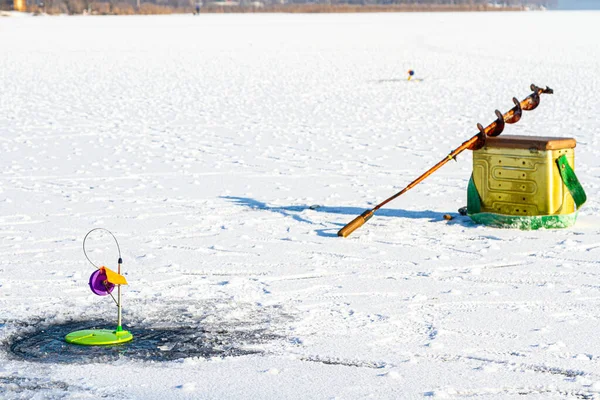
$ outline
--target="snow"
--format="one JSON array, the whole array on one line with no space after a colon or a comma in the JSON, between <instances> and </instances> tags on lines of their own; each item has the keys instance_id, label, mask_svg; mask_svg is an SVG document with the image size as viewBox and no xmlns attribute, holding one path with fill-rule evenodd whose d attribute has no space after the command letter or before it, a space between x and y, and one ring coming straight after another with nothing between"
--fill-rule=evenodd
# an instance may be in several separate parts
<instances>
[{"instance_id":1,"label":"snow","mask_svg":"<svg viewBox=\"0 0 600 400\"><path fill-rule=\"evenodd\" d=\"M595 398L600 396L600 257L600 181L598 120L600 80L599 13L533 12L517 13L306 15L242 15L4 18L0 22L0 342L0 398L122 398L126 399L331 398ZM395 193L476 132L476 122L491 123L496 108L504 111L529 94L530 83L554 88L554 95L543 95L540 106L504 133L576 137L576 171L589 197L574 227L563 230L519 231L477 226L455 211L464 205L472 161L468 152L383 209L347 239L335 233L357 215ZM42 336L75 324L112 324L117 314L112 300L93 296L86 284L93 269L82 253L82 237L95 226L110 229L118 238L129 286L124 288L124 325L139 337L133 341L139 347L152 329L172 331L175 341L153 346L147 358L119 349L107 349L104 357L74 356L58 339L40 361L18 355L16 342L36 332ZM101 234L86 245L92 261L115 268L118 255L111 238ZM169 359L185 330L189 355ZM192 352L204 340L218 350L212 357ZM408 68L416 71L414 83L405 81Z\"/></svg>"}]
</instances>

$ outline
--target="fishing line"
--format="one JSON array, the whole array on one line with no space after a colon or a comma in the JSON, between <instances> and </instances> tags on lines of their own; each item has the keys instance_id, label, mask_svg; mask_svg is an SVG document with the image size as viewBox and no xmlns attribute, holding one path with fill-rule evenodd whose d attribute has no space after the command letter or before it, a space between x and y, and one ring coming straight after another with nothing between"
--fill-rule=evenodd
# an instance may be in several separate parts
<instances>
[{"instance_id":1,"label":"fishing line","mask_svg":"<svg viewBox=\"0 0 600 400\"><path fill-rule=\"evenodd\" d=\"M120 251L120 247L116 238L111 231L108 230L104 228L95 228L91 230L85 235L85 236L83 240L83 251L86 258L96 269L101 269L95 264L94 264L88 256L86 250L85 246L86 240L91 233L98 230L102 230L109 233L113 238L116 244L119 256L119 263L122 263L121 253Z\"/></svg>"}]
</instances>

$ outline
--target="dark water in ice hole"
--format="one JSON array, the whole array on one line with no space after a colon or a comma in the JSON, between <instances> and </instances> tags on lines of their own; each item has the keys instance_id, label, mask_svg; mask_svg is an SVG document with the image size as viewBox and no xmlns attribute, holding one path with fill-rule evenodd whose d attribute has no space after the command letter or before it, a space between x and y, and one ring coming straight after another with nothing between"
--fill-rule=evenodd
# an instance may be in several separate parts
<instances>
[{"instance_id":1,"label":"dark water in ice hole","mask_svg":"<svg viewBox=\"0 0 600 400\"><path fill-rule=\"evenodd\" d=\"M216 329L212 327L208 329L201 326L185 326L163 327L139 326L129 329L134 336L134 340L120 345L100 346L84 346L69 344L64 341L65 335L73 331L85 329L110 329L115 322L76 321L62 324L50 325L36 328L24 326L25 333L9 338L6 344L9 354L14 358L30 361L50 363L83 363L113 361L119 359L128 359L154 361L168 361L191 357L200 357L205 358L238 356L261 353L258 345L280 338L272 333L266 329L253 326L247 329L243 327L236 328Z\"/></svg>"}]
</instances>

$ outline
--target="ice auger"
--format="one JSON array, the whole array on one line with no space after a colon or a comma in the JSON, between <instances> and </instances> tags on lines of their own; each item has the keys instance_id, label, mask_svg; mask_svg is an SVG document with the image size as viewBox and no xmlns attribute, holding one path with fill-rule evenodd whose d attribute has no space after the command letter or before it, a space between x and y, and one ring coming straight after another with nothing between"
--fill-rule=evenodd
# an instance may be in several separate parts
<instances>
[{"instance_id":1,"label":"ice auger","mask_svg":"<svg viewBox=\"0 0 600 400\"><path fill-rule=\"evenodd\" d=\"M403 189L371 209L367 210L347 224L338 232L338 236L346 237L363 225L373 216L375 212L386 204L403 194L421 182L449 161L456 160L456 156L466 149L471 150L477 150L483 147L486 141L486 137L491 136L491 137L500 135L503 131L506 123L513 124L519 121L522 115L523 110L530 111L535 109L540 104L540 95L543 93L552 95L553 91L550 87L541 88L531 83L530 87L533 92L520 102L515 97L513 100L515 106L504 114L497 110L495 112L497 119L484 128L479 122L477 125L479 132L454 150L443 159L416 179Z\"/></svg>"}]
</instances>

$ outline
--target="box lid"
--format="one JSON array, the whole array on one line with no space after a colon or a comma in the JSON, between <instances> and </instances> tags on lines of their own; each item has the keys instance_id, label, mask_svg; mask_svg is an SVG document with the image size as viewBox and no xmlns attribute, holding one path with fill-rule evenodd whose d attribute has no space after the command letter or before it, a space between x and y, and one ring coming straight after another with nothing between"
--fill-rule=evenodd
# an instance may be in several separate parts
<instances>
[{"instance_id":1,"label":"box lid","mask_svg":"<svg viewBox=\"0 0 600 400\"><path fill-rule=\"evenodd\" d=\"M498 148L529 149L534 149L542 151L547 150L555 150L575 148L576 144L576 140L573 138L557 137L535 136L515 135L502 135L495 137L487 137L485 147Z\"/></svg>"}]
</instances>

